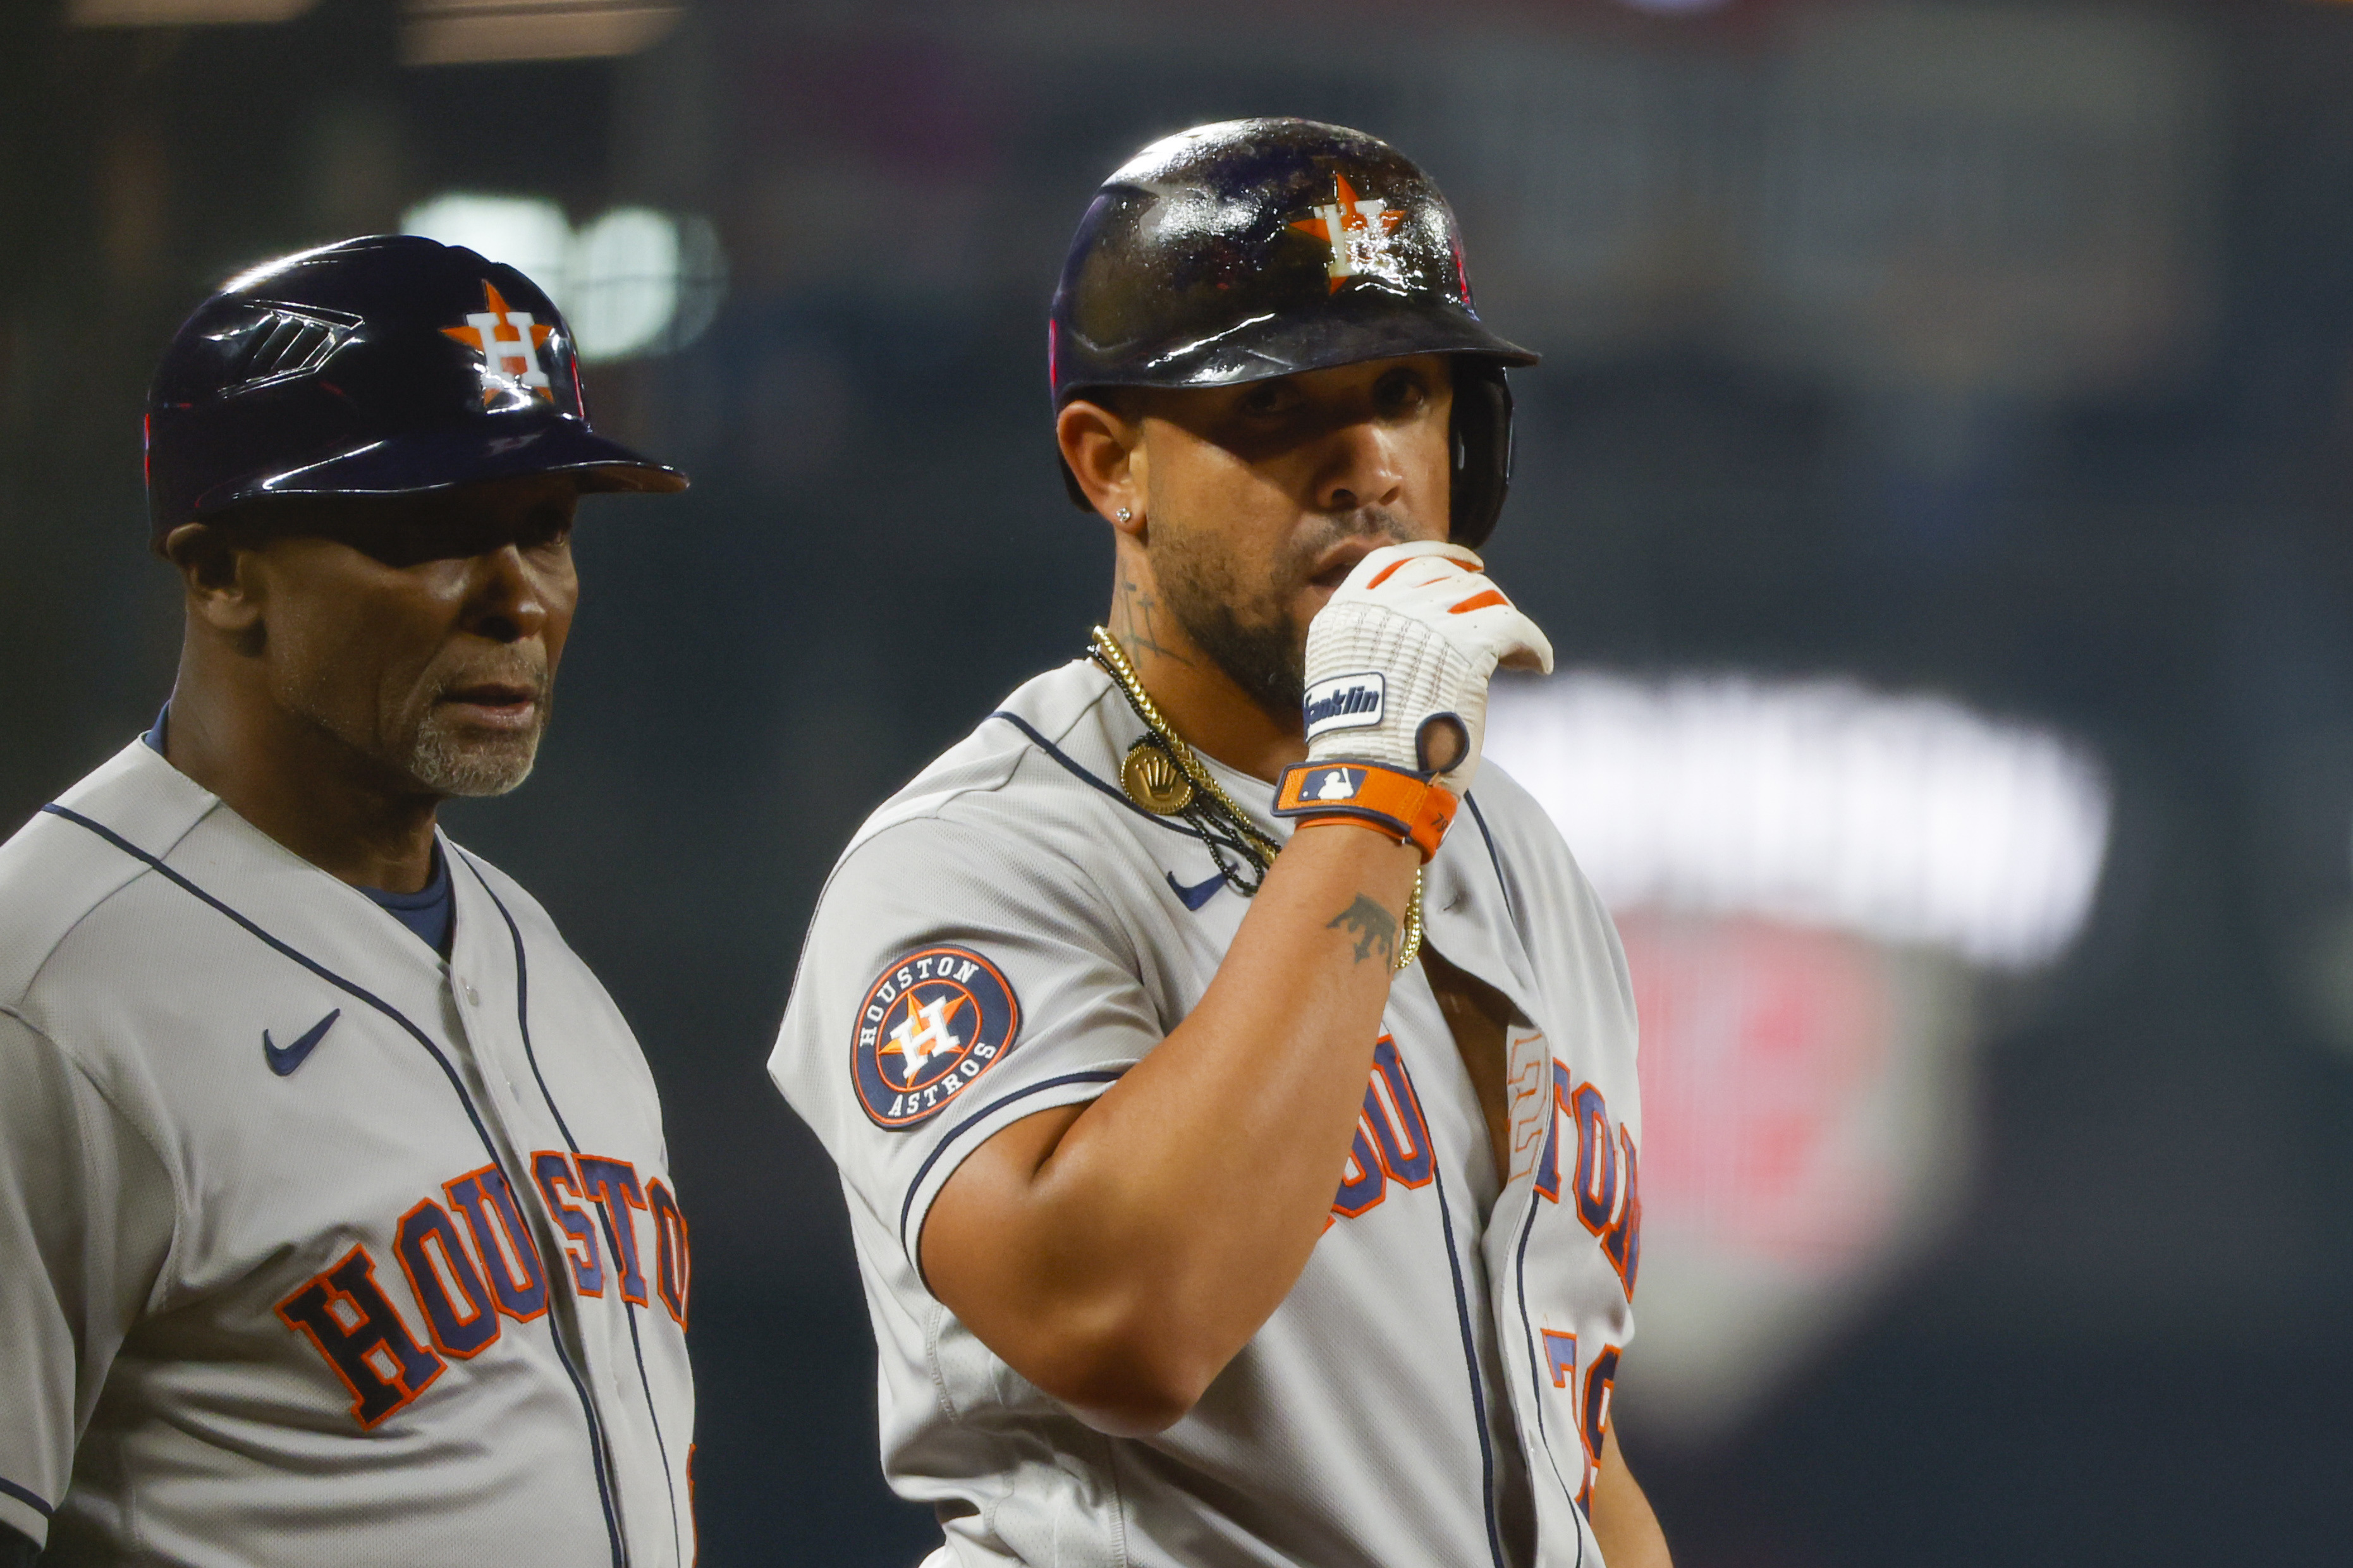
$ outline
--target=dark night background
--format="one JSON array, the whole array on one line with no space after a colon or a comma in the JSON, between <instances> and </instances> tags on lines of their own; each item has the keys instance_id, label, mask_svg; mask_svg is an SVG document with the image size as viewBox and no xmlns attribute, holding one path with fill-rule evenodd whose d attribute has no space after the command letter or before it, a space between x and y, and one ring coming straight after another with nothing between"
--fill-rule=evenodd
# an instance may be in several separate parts
<instances>
[{"instance_id":1,"label":"dark night background","mask_svg":"<svg viewBox=\"0 0 2353 1568\"><path fill-rule=\"evenodd\" d=\"M1238 113L1304 113L1391 136L1455 196L1487 319L1548 354L1519 384L1521 474L1490 560L1570 665L1844 674L2058 726L2099 749L2117 790L2109 869L2088 932L2053 973L2005 991L1978 1047L1978 1154L1961 1219L1752 1415L1704 1443L1623 1433L1684 1568L2346 1562L2338 1515L2353 1484L2353 6L2300 2L1906 7L2015 47L1958 87L1896 52L1887 115L1853 109L1873 72L1864 4L1757 0L1668 16L1600 0L1160 5L698 1L652 45L622 58L411 66L391 0L331 0L279 25L79 27L58 0L5 0L0 29L0 812L16 823L142 728L167 689L177 646L176 584L143 550L139 405L154 357L185 311L230 271L299 245L395 226L408 205L448 189L549 195L580 221L624 202L708 217L728 258L724 301L692 342L588 372L599 423L694 473L682 499L596 499L577 539L585 596L542 769L519 795L451 810L451 828L538 893L634 1021L664 1092L679 1190L694 1221L701 1511L705 1563L913 1563L938 1531L883 1488L874 1453L873 1355L833 1174L763 1071L814 892L841 842L872 805L1030 673L1076 654L1107 596L1108 541L1061 498L1047 437L1041 316L1063 246L1097 179L1153 135ZM1820 190L1935 192L1911 316L1853 307L1818 257L1884 236L1804 222L1808 158L1835 165ZM2041 22L2118 29L2121 86L2020 69ZM2051 344L2112 305L2124 323L2082 352Z\"/></svg>"}]
</instances>

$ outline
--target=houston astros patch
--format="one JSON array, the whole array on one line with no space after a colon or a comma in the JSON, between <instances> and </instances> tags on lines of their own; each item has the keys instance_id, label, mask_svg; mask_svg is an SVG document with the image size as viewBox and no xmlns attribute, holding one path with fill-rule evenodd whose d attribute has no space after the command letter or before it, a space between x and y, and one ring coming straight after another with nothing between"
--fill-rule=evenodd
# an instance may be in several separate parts
<instances>
[{"instance_id":1,"label":"houston astros patch","mask_svg":"<svg viewBox=\"0 0 2353 1568\"><path fill-rule=\"evenodd\" d=\"M871 1120L883 1128L906 1130L926 1120L962 1092L1013 1047L1020 1016L1015 993L999 970L980 953L957 946L934 946L902 957L873 984L860 1005L854 1027L851 1068L860 1102Z\"/></svg>"}]
</instances>

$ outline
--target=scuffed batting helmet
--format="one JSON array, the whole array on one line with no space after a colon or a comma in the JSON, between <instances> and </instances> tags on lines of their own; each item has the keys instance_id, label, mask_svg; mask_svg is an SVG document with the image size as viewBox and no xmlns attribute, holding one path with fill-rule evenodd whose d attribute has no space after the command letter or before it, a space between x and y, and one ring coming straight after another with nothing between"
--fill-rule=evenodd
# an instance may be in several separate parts
<instances>
[{"instance_id":1,"label":"scuffed batting helmet","mask_svg":"<svg viewBox=\"0 0 2353 1568\"><path fill-rule=\"evenodd\" d=\"M1394 148L1366 133L1306 120L1281 118L1223 121L1176 133L1147 146L1104 181L1074 237L1051 308L1048 353L1055 409L1094 387L1216 387L1382 358L1423 353L1454 354L1451 535L1475 547L1491 534L1510 478L1512 406L1504 367L1533 365L1537 356L1491 331L1472 309L1454 216L1431 180ZM1087 505L1066 466L1063 478L1079 505Z\"/></svg>"},{"instance_id":2,"label":"scuffed batting helmet","mask_svg":"<svg viewBox=\"0 0 2353 1568\"><path fill-rule=\"evenodd\" d=\"M678 491L686 478L593 432L586 419L571 333L548 296L515 268L417 236L361 237L287 257L240 275L198 307L167 347L150 393L147 412L147 476L153 542L182 524L262 497L406 494L525 474L566 473L585 490Z\"/></svg>"}]
</instances>

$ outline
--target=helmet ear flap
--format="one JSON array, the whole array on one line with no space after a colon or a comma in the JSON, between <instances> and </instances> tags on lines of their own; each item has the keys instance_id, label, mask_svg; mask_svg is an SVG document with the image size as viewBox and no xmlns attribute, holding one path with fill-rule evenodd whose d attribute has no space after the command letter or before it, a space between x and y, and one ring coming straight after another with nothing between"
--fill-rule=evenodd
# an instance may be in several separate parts
<instances>
[{"instance_id":1,"label":"helmet ear flap","mask_svg":"<svg viewBox=\"0 0 2353 1568\"><path fill-rule=\"evenodd\" d=\"M1451 467L1451 541L1474 549L1483 545L1493 532L1508 489L1514 457L1513 401L1504 366L1492 361L1460 355L1454 361L1450 445Z\"/></svg>"}]
</instances>

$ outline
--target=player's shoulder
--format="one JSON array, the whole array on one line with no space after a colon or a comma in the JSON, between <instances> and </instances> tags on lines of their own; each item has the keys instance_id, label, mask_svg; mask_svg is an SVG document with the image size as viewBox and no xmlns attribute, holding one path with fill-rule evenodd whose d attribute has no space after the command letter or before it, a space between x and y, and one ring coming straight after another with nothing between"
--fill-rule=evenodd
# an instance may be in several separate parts
<instances>
[{"instance_id":1,"label":"player's shoulder","mask_svg":"<svg viewBox=\"0 0 2353 1568\"><path fill-rule=\"evenodd\" d=\"M1614 927L1603 903L1554 818L1529 790L1495 762L1482 762L1464 813L1479 834L1519 920L1551 924L1563 921L1607 932L1611 945L1615 942ZM1448 842L1460 836L1465 824L1459 817Z\"/></svg>"},{"instance_id":2,"label":"player's shoulder","mask_svg":"<svg viewBox=\"0 0 2353 1568\"><path fill-rule=\"evenodd\" d=\"M1526 787L1494 761L1482 761L1469 797L1473 825L1489 840L1498 858L1527 874L1535 872L1583 880L1573 853L1552 817Z\"/></svg>"},{"instance_id":3,"label":"player's shoulder","mask_svg":"<svg viewBox=\"0 0 2353 1568\"><path fill-rule=\"evenodd\" d=\"M153 866L219 805L217 798L174 768L142 742L135 741L33 816L0 847L0 1005L16 1005L61 946L90 930L126 889L154 873Z\"/></svg>"},{"instance_id":4,"label":"player's shoulder","mask_svg":"<svg viewBox=\"0 0 2353 1568\"><path fill-rule=\"evenodd\" d=\"M518 880L477 852L455 842L444 832L439 838L445 854L450 860L453 878L465 898L469 880L495 901L495 905L526 935L540 935L561 942L555 921L543 903Z\"/></svg>"},{"instance_id":5,"label":"player's shoulder","mask_svg":"<svg viewBox=\"0 0 2353 1568\"><path fill-rule=\"evenodd\" d=\"M567 941L553 913L523 884L477 852L455 842L443 833L440 841L450 861L460 925L470 920L487 921L493 928L512 924L512 936L501 931L494 946L519 940L533 973L544 981L551 963L569 972L574 981L619 1017L618 1010L590 967Z\"/></svg>"},{"instance_id":6,"label":"player's shoulder","mask_svg":"<svg viewBox=\"0 0 2353 1568\"><path fill-rule=\"evenodd\" d=\"M1596 1002L1603 994L1614 998L1628 1038L1631 1039L1633 1007L1631 983L1613 919L1550 814L1529 790L1493 762L1482 762L1463 816L1471 819L1504 889L1508 910L1529 952L1570 993ZM1447 837L1450 849L1465 826L1460 816Z\"/></svg>"},{"instance_id":7,"label":"player's shoulder","mask_svg":"<svg viewBox=\"0 0 2353 1568\"><path fill-rule=\"evenodd\" d=\"M961 740L944 752L871 813L847 845L840 860L888 858L891 852L920 849L934 840L981 841L1014 854L1031 852L1037 846L1074 843L1090 832L1089 823L1103 812L1120 810L1109 726L1103 710L1115 689L1090 661L1076 660L1026 681ZM882 855L863 852L887 846Z\"/></svg>"}]
</instances>

